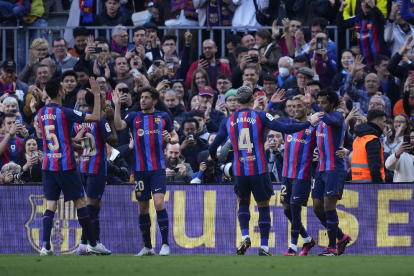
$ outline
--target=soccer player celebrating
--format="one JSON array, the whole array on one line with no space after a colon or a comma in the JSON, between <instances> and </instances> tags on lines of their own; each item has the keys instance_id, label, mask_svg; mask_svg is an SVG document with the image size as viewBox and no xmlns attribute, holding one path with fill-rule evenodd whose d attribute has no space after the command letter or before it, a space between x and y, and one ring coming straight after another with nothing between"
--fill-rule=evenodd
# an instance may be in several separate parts
<instances>
[{"instance_id":1,"label":"soccer player celebrating","mask_svg":"<svg viewBox=\"0 0 414 276\"><path fill-rule=\"evenodd\" d=\"M121 104L119 90L116 88L112 98L115 108L114 122L118 131L122 130L128 127L132 130L135 147L134 145L133 165L135 184L135 192L139 207L139 223L144 243L144 247L136 256L154 255L155 253L152 247L150 233L151 222L149 212L149 201L151 198L151 191L154 198L154 204L157 214L157 220L160 230L162 238L162 246L159 255L168 256L170 252L168 241L168 227L169 221L164 202L164 198L166 191L166 167L163 146L164 141L171 144L178 143L178 136L174 129L173 123L167 113L155 110L154 106L157 102L159 98L159 94L155 88L147 86L141 90L140 104L142 111L136 112L132 112L126 116L124 120L121 120Z\"/></svg>"},{"instance_id":2,"label":"soccer player celebrating","mask_svg":"<svg viewBox=\"0 0 414 276\"><path fill-rule=\"evenodd\" d=\"M301 222L301 206L306 205L308 200L311 188L312 167L311 163L312 159L313 151L316 145L316 127L311 126L297 133L289 134L285 134L285 145L284 162L282 172L281 199L286 217L291 221L291 244L284 256L296 256L298 237L300 233L304 243L302 252L298 255L303 256L307 255L310 249L315 246L315 241L308 234ZM303 102L305 96L299 95L293 98L292 107L294 113L295 119L281 119L280 121L289 124L294 124L308 121L307 112L310 105ZM272 102L278 101L276 100L273 95ZM284 93L281 96L283 97Z\"/></svg>"},{"instance_id":3,"label":"soccer player celebrating","mask_svg":"<svg viewBox=\"0 0 414 276\"><path fill-rule=\"evenodd\" d=\"M339 99L337 94L330 89L320 91L317 96L317 105L313 100L310 88L306 86L304 103L311 104L311 108L315 111L324 113L322 120L318 124L316 132L316 139L319 156L319 162L315 178L314 186L312 191L313 205L314 212L320 221L328 230L329 244L326 250L318 256L334 256L341 255L344 251L346 246L351 240L350 236L343 233L341 229L338 227L339 221L336 209L337 202L342 196L347 168L345 159L336 155L336 151L340 150L343 146L345 131L346 129L344 119L341 113L335 110L339 105ZM338 243L335 242L338 237Z\"/></svg>"},{"instance_id":4,"label":"soccer player celebrating","mask_svg":"<svg viewBox=\"0 0 414 276\"><path fill-rule=\"evenodd\" d=\"M94 106L92 114L81 113L75 110L62 107L62 101L66 96L60 79L55 78L50 80L46 85L45 89L47 94L50 98L51 102L39 110L38 122L42 133L43 141L43 154L42 175L44 192L47 200L47 209L44 214L43 221L43 246L40 253L41 256L54 255L53 251L51 250L50 239L53 222L53 218L57 208L57 201L62 190L65 202L72 200L77 211L78 220L90 243L87 247L86 251L93 254L110 254L110 252L96 242L93 231L90 218L87 211L83 188L79 173L77 169L71 138L71 131L73 127L73 123L83 123L98 122L100 118L100 92L99 87L94 78L90 78L91 90L94 96Z\"/></svg>"},{"instance_id":5,"label":"soccer player celebrating","mask_svg":"<svg viewBox=\"0 0 414 276\"><path fill-rule=\"evenodd\" d=\"M80 160L80 172L86 186L87 202L87 210L92 223L95 238L98 244L100 244L100 227L99 214L101 207L101 199L105 188L107 171L107 159L106 142L112 147L118 146L118 138L113 119L113 110L109 109L106 113L107 120L102 118L97 122L79 124L75 124L72 134L74 137L72 141L81 143L82 149ZM87 255L87 243L86 232L83 230L81 243L78 248L77 254L82 255ZM94 106L94 95L90 92L85 93L85 100L88 107L87 114L92 114ZM101 96L101 103L106 100ZM106 247L102 245L104 249Z\"/></svg>"},{"instance_id":6,"label":"soccer player celebrating","mask_svg":"<svg viewBox=\"0 0 414 276\"><path fill-rule=\"evenodd\" d=\"M238 217L242 234L242 241L236 252L242 256L251 245L249 234L249 227L250 213L249 209L251 193L252 193L259 209L259 225L261 237L261 248L259 252L259 256L271 256L268 246L269 232L271 224L269 201L271 197L274 193L269 174L266 170L266 166L264 145L265 139L264 134L266 126L273 130L285 133L293 133L307 128L312 124L317 123L321 114L316 114L312 115L310 121L288 125L275 120L269 113L256 111L252 110L254 103L253 92L251 88L244 86L239 88L236 94L236 98L242 108L223 120L221 124L219 132L209 149L210 155L209 159L215 159L217 154L217 149L229 136L234 150L234 156L233 167L235 178L235 192L238 198L239 204Z\"/></svg>"}]
</instances>

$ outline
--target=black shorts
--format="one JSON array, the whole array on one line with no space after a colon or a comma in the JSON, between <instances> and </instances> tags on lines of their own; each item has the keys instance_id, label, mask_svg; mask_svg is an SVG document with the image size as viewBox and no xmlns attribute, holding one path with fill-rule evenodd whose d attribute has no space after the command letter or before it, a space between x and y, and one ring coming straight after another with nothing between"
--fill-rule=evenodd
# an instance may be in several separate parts
<instances>
[{"instance_id":1,"label":"black shorts","mask_svg":"<svg viewBox=\"0 0 414 276\"><path fill-rule=\"evenodd\" d=\"M269 200L274 193L270 178L269 173L262 173L262 174L247 176L235 176L235 184L234 189L235 193L240 199L245 200L250 200L251 195L252 193L257 203L262 201Z\"/></svg>"},{"instance_id":2,"label":"black shorts","mask_svg":"<svg viewBox=\"0 0 414 276\"><path fill-rule=\"evenodd\" d=\"M290 204L290 202L295 202L302 203L306 205L308 200L311 189L311 181L299 179L287 178L284 177L282 180L281 189L281 197L280 202L283 204Z\"/></svg>"},{"instance_id":3,"label":"black shorts","mask_svg":"<svg viewBox=\"0 0 414 276\"><path fill-rule=\"evenodd\" d=\"M87 197L90 198L97 199L97 198L101 199L105 189L106 183L106 177L104 173L102 174L81 174L81 176L84 182Z\"/></svg>"},{"instance_id":4,"label":"black shorts","mask_svg":"<svg viewBox=\"0 0 414 276\"><path fill-rule=\"evenodd\" d=\"M134 171L135 190L136 200L148 200L152 198L151 194L161 193L166 194L166 173L164 168L160 170L148 171Z\"/></svg>"},{"instance_id":5,"label":"black shorts","mask_svg":"<svg viewBox=\"0 0 414 276\"><path fill-rule=\"evenodd\" d=\"M339 201L342 197L346 175L346 171L338 171L333 170L329 171L316 172L315 176L315 181L314 186L312 190L312 198L323 200L326 196L338 196Z\"/></svg>"}]
</instances>

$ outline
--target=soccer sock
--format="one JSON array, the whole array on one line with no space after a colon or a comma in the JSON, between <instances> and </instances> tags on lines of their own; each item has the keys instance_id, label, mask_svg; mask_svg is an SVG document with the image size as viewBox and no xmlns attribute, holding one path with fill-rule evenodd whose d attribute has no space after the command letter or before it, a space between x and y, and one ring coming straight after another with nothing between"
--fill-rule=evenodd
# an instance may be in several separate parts
<instances>
[{"instance_id":1,"label":"soccer sock","mask_svg":"<svg viewBox=\"0 0 414 276\"><path fill-rule=\"evenodd\" d=\"M97 208L96 214L93 226L93 229L97 243L100 243L100 223L99 214L101 209L99 208Z\"/></svg>"},{"instance_id":2,"label":"soccer sock","mask_svg":"<svg viewBox=\"0 0 414 276\"><path fill-rule=\"evenodd\" d=\"M297 245L299 234L302 227L301 220L301 206L297 204L291 204L292 221L291 230L291 242L293 245Z\"/></svg>"},{"instance_id":3,"label":"soccer sock","mask_svg":"<svg viewBox=\"0 0 414 276\"><path fill-rule=\"evenodd\" d=\"M238 218L242 235L243 237L248 236L249 236L249 228L250 214L249 205L241 204L240 202L239 207L238 214Z\"/></svg>"},{"instance_id":4,"label":"soccer sock","mask_svg":"<svg viewBox=\"0 0 414 276\"><path fill-rule=\"evenodd\" d=\"M329 240L329 244L328 247L336 249L336 247L337 231L339 222L337 213L336 209L334 210L326 211L328 236Z\"/></svg>"},{"instance_id":5,"label":"soccer sock","mask_svg":"<svg viewBox=\"0 0 414 276\"><path fill-rule=\"evenodd\" d=\"M306 230L303 226L302 224L300 231L300 234L303 239L308 238L309 236L309 235ZM290 209L288 210L285 209L284 212L285 216L287 217L290 222L292 222L292 213Z\"/></svg>"},{"instance_id":6,"label":"soccer sock","mask_svg":"<svg viewBox=\"0 0 414 276\"><path fill-rule=\"evenodd\" d=\"M54 214L56 214L52 211L47 209L44 214L44 215L42 219L43 229L43 247L44 247L48 250L52 249L51 248L50 241L51 232L53 225Z\"/></svg>"},{"instance_id":7,"label":"soccer sock","mask_svg":"<svg viewBox=\"0 0 414 276\"><path fill-rule=\"evenodd\" d=\"M165 208L164 210L157 211L157 220L159 228L161 233L162 239L162 244L169 244L168 241L168 230L169 222L168 215Z\"/></svg>"},{"instance_id":8,"label":"soccer sock","mask_svg":"<svg viewBox=\"0 0 414 276\"><path fill-rule=\"evenodd\" d=\"M326 228L327 228L327 217L325 212L322 214L316 214L316 215L320 221L322 225Z\"/></svg>"},{"instance_id":9,"label":"soccer sock","mask_svg":"<svg viewBox=\"0 0 414 276\"><path fill-rule=\"evenodd\" d=\"M321 223L326 229L327 227L327 217L326 213L321 214L323 215L317 215L317 216ZM337 231L337 239L340 240L344 237L344 234L340 228L338 226Z\"/></svg>"},{"instance_id":10,"label":"soccer sock","mask_svg":"<svg viewBox=\"0 0 414 276\"><path fill-rule=\"evenodd\" d=\"M150 231L151 223L150 215L148 214L144 214L146 215L139 215L139 224L143 239L145 247L150 249L152 248L151 239L151 235Z\"/></svg>"},{"instance_id":11,"label":"soccer sock","mask_svg":"<svg viewBox=\"0 0 414 276\"><path fill-rule=\"evenodd\" d=\"M343 232L341 229L341 228L338 227L337 230L337 238L338 240L342 240L343 239L345 234Z\"/></svg>"},{"instance_id":12,"label":"soccer sock","mask_svg":"<svg viewBox=\"0 0 414 276\"><path fill-rule=\"evenodd\" d=\"M96 246L96 242L93 231L92 226L91 219L89 215L88 216L87 208L85 207L77 209L77 211L78 221L82 228L85 233L87 239L92 247L94 247Z\"/></svg>"},{"instance_id":13,"label":"soccer sock","mask_svg":"<svg viewBox=\"0 0 414 276\"><path fill-rule=\"evenodd\" d=\"M269 206L265 207L262 207L258 208L259 212L259 226L261 238L261 247L266 251L268 251L268 243L270 227L271 220L270 217L270 210Z\"/></svg>"}]
</instances>

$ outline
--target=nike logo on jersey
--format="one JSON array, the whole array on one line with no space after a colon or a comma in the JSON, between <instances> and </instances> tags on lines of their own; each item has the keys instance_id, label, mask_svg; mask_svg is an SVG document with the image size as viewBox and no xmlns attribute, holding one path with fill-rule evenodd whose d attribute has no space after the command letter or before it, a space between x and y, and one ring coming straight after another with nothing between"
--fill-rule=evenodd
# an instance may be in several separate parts
<instances>
[{"instance_id":1,"label":"nike logo on jersey","mask_svg":"<svg viewBox=\"0 0 414 276\"><path fill-rule=\"evenodd\" d=\"M161 188L157 188L159 189L155 189L155 191L161 190Z\"/></svg>"},{"instance_id":2,"label":"nike logo on jersey","mask_svg":"<svg viewBox=\"0 0 414 276\"><path fill-rule=\"evenodd\" d=\"M293 197L293 199L298 199L300 197Z\"/></svg>"},{"instance_id":3,"label":"nike logo on jersey","mask_svg":"<svg viewBox=\"0 0 414 276\"><path fill-rule=\"evenodd\" d=\"M334 191L328 191L327 194L329 194L333 192Z\"/></svg>"}]
</instances>

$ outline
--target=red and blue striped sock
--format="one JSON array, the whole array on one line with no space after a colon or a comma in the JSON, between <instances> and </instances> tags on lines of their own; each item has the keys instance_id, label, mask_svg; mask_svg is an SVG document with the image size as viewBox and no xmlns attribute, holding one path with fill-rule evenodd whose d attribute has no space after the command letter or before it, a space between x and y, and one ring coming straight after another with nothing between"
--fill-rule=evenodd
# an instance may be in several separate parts
<instances>
[{"instance_id":1,"label":"red and blue striped sock","mask_svg":"<svg viewBox=\"0 0 414 276\"><path fill-rule=\"evenodd\" d=\"M162 239L162 244L170 244L168 243L169 223L168 215L165 208L164 210L157 211L157 220L159 228L161 233Z\"/></svg>"},{"instance_id":2,"label":"red and blue striped sock","mask_svg":"<svg viewBox=\"0 0 414 276\"><path fill-rule=\"evenodd\" d=\"M77 209L77 211L78 221L86 235L86 239L89 240L89 244L93 247L97 246L96 245L96 242L93 231L92 226L91 219L89 215L88 216L87 208L85 207Z\"/></svg>"},{"instance_id":3,"label":"red and blue striped sock","mask_svg":"<svg viewBox=\"0 0 414 276\"><path fill-rule=\"evenodd\" d=\"M250 214L249 205L241 204L239 204L238 217L240 228L241 228L242 236L248 236L249 234L249 228Z\"/></svg>"},{"instance_id":4,"label":"red and blue striped sock","mask_svg":"<svg viewBox=\"0 0 414 276\"><path fill-rule=\"evenodd\" d=\"M271 218L270 217L270 210L269 206L265 207L260 207L258 208L259 214L259 226L261 238L261 246L268 246L268 242L270 229Z\"/></svg>"},{"instance_id":5,"label":"red and blue striped sock","mask_svg":"<svg viewBox=\"0 0 414 276\"><path fill-rule=\"evenodd\" d=\"M52 211L47 209L44 214L43 219L42 217L43 231L43 247L44 247L48 250L52 249L51 248L50 241L51 232L53 225L53 221L55 212Z\"/></svg>"},{"instance_id":6,"label":"red and blue striped sock","mask_svg":"<svg viewBox=\"0 0 414 276\"><path fill-rule=\"evenodd\" d=\"M336 209L334 210L332 210L326 211L327 223L327 229L329 241L329 243L328 247L336 249L337 232L338 228L339 221Z\"/></svg>"},{"instance_id":7,"label":"red and blue striped sock","mask_svg":"<svg viewBox=\"0 0 414 276\"><path fill-rule=\"evenodd\" d=\"M144 215L139 215L139 225L143 239L145 247L150 249L152 248L151 237L150 229L151 227L151 221L149 213Z\"/></svg>"}]
</instances>

